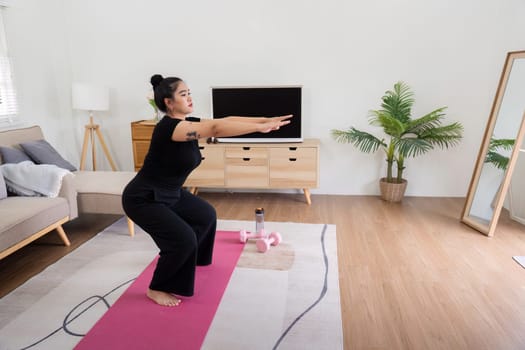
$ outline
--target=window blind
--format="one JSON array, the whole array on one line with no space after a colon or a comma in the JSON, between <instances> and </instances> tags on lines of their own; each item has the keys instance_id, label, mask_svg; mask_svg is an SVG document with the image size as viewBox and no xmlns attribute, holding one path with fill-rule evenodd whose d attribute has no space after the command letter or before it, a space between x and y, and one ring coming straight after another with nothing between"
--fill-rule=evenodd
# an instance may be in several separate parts
<instances>
[{"instance_id":1,"label":"window blind","mask_svg":"<svg viewBox=\"0 0 525 350\"><path fill-rule=\"evenodd\" d=\"M10 60L7 54L7 50L5 30L3 19L3 8L0 8L0 124L12 123L17 117L18 109L16 93L14 85Z\"/></svg>"},{"instance_id":2,"label":"window blind","mask_svg":"<svg viewBox=\"0 0 525 350\"><path fill-rule=\"evenodd\" d=\"M16 94L11 74L10 62L8 57L2 56L4 57L0 57L0 120L4 122L12 122L14 118L17 114L17 103Z\"/></svg>"}]
</instances>

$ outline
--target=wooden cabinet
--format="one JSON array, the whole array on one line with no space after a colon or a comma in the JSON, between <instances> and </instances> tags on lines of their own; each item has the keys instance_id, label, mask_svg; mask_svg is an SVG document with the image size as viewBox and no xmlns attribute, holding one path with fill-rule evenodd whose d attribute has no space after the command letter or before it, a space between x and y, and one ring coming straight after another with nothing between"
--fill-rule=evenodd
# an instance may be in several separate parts
<instances>
[{"instance_id":1,"label":"wooden cabinet","mask_svg":"<svg viewBox=\"0 0 525 350\"><path fill-rule=\"evenodd\" d=\"M202 158L201 164L193 171L187 181L188 186L197 187L225 187L224 154L223 149L217 148L213 148L200 144L199 146Z\"/></svg>"},{"instance_id":2,"label":"wooden cabinet","mask_svg":"<svg viewBox=\"0 0 525 350\"><path fill-rule=\"evenodd\" d=\"M319 181L319 139L306 139L302 143L252 143L248 144L226 143L208 144L204 142L198 143L202 156L202 163L188 178L185 185L191 188L192 192L196 192L198 187L219 188L262 189L289 189L296 188L303 189L307 203L311 203L309 189L318 187ZM131 123L135 170L140 169L149 147L150 140L155 124L143 121Z\"/></svg>"},{"instance_id":3,"label":"wooden cabinet","mask_svg":"<svg viewBox=\"0 0 525 350\"><path fill-rule=\"evenodd\" d=\"M134 165L135 171L137 171L142 167L144 159L148 151L152 134L156 123L149 121L137 121L131 123L132 147L133 147Z\"/></svg>"}]
</instances>

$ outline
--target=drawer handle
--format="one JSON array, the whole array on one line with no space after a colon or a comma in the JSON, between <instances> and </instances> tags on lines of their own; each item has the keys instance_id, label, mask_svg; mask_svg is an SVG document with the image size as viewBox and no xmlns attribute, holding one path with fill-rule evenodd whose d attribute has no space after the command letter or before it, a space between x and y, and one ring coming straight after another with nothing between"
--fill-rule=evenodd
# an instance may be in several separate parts
<instances>
[{"instance_id":1,"label":"drawer handle","mask_svg":"<svg viewBox=\"0 0 525 350\"><path fill-rule=\"evenodd\" d=\"M199 149L202 150L206 147L203 146L199 146Z\"/></svg>"},{"instance_id":2,"label":"drawer handle","mask_svg":"<svg viewBox=\"0 0 525 350\"><path fill-rule=\"evenodd\" d=\"M289 158L290 161L295 162L297 159L298 158Z\"/></svg>"},{"instance_id":3,"label":"drawer handle","mask_svg":"<svg viewBox=\"0 0 525 350\"><path fill-rule=\"evenodd\" d=\"M243 150L250 150L250 147L242 147Z\"/></svg>"},{"instance_id":4,"label":"drawer handle","mask_svg":"<svg viewBox=\"0 0 525 350\"><path fill-rule=\"evenodd\" d=\"M289 150L294 151L298 150L297 149L297 147L289 147Z\"/></svg>"},{"instance_id":5,"label":"drawer handle","mask_svg":"<svg viewBox=\"0 0 525 350\"><path fill-rule=\"evenodd\" d=\"M242 158L244 162L245 161L250 161L250 158Z\"/></svg>"},{"instance_id":6,"label":"drawer handle","mask_svg":"<svg viewBox=\"0 0 525 350\"><path fill-rule=\"evenodd\" d=\"M201 160L205 160L205 157L201 157Z\"/></svg>"}]
</instances>

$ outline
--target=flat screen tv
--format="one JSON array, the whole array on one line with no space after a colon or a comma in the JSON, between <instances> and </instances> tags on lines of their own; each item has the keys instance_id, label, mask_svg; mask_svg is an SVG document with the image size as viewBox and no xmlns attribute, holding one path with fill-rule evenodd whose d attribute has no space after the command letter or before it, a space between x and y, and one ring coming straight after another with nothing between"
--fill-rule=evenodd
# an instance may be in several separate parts
<instances>
[{"instance_id":1,"label":"flat screen tv","mask_svg":"<svg viewBox=\"0 0 525 350\"><path fill-rule=\"evenodd\" d=\"M216 139L220 142L302 142L301 114L302 100L302 90L301 86L271 86L269 87L211 87L212 118L216 119L231 116L260 117L268 117L292 114L291 123L275 131L268 133L253 133L232 137L223 137Z\"/></svg>"}]
</instances>

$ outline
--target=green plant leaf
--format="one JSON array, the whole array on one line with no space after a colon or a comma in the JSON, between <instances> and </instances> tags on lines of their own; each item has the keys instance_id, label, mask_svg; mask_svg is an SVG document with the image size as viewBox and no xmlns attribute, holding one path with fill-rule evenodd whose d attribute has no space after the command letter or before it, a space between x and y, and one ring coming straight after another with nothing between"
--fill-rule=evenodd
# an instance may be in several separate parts
<instances>
[{"instance_id":1,"label":"green plant leaf","mask_svg":"<svg viewBox=\"0 0 525 350\"><path fill-rule=\"evenodd\" d=\"M498 153L493 151L489 151L485 159L485 163L489 163L493 164L496 168L504 170L506 170L507 166L508 166L509 158L502 155Z\"/></svg>"},{"instance_id":2,"label":"green plant leaf","mask_svg":"<svg viewBox=\"0 0 525 350\"><path fill-rule=\"evenodd\" d=\"M448 107L441 107L417 119L411 120L407 123L406 129L407 133L412 133L418 135L426 131L427 130L432 129L437 127L441 124L441 120L445 117L444 110Z\"/></svg>"},{"instance_id":3,"label":"green plant leaf","mask_svg":"<svg viewBox=\"0 0 525 350\"><path fill-rule=\"evenodd\" d=\"M343 143L350 143L352 144L361 151L367 153L371 153L376 152L378 148L387 146L383 140L379 139L373 135L369 133L357 130L353 126L348 130L339 130L335 129L331 131L333 138L337 141Z\"/></svg>"},{"instance_id":4,"label":"green plant leaf","mask_svg":"<svg viewBox=\"0 0 525 350\"><path fill-rule=\"evenodd\" d=\"M419 137L427 141L431 144L435 146L439 146L441 148L447 148L455 145L459 143L462 138L463 126L456 122L451 124L426 130L419 135Z\"/></svg>"},{"instance_id":5,"label":"green plant leaf","mask_svg":"<svg viewBox=\"0 0 525 350\"><path fill-rule=\"evenodd\" d=\"M405 131L405 125L399 120L395 118L387 112L383 111L371 111L369 121L371 125L378 126L382 127L385 134L389 135L393 137L400 137Z\"/></svg>"},{"instance_id":6,"label":"green plant leaf","mask_svg":"<svg viewBox=\"0 0 525 350\"><path fill-rule=\"evenodd\" d=\"M158 108L154 100L152 99L148 99L149 104L151 105L155 112L158 112Z\"/></svg>"},{"instance_id":7,"label":"green plant leaf","mask_svg":"<svg viewBox=\"0 0 525 350\"><path fill-rule=\"evenodd\" d=\"M489 149L494 151L497 149L501 149L505 150L510 151L513 149L515 143L515 139L497 139L491 138L489 146Z\"/></svg>"},{"instance_id":8,"label":"green plant leaf","mask_svg":"<svg viewBox=\"0 0 525 350\"><path fill-rule=\"evenodd\" d=\"M403 155L403 157L414 157L426 153L432 149L432 145L427 140L416 137L405 137L395 141L397 150L399 154Z\"/></svg>"},{"instance_id":9,"label":"green plant leaf","mask_svg":"<svg viewBox=\"0 0 525 350\"><path fill-rule=\"evenodd\" d=\"M382 98L382 102L381 106L384 111L394 118L398 120L402 123L406 123L410 120L411 110L414 103L414 96L408 85L402 82L398 82L394 85L394 89L387 91Z\"/></svg>"},{"instance_id":10,"label":"green plant leaf","mask_svg":"<svg viewBox=\"0 0 525 350\"><path fill-rule=\"evenodd\" d=\"M509 161L509 157L503 155L497 152L500 149L507 151L511 151L514 147L515 141L514 139L496 139L492 137L490 141L489 146L486 157L484 162L493 164L498 169L506 170Z\"/></svg>"}]
</instances>

